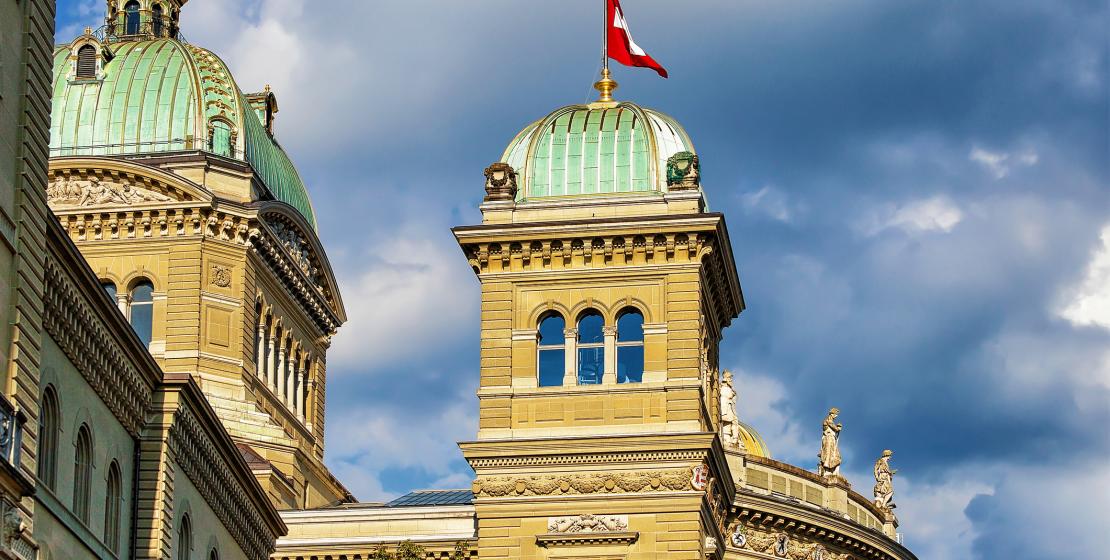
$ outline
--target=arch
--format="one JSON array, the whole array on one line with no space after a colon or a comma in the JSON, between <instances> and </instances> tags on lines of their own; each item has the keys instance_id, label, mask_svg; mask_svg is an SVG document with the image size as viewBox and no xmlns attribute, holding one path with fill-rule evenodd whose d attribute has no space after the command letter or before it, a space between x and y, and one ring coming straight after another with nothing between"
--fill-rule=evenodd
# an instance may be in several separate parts
<instances>
[{"instance_id":1,"label":"arch","mask_svg":"<svg viewBox=\"0 0 1110 560\"><path fill-rule=\"evenodd\" d=\"M219 551L220 547L218 538L214 535L210 535L205 549L207 552L204 560L219 560L221 556Z\"/></svg>"},{"instance_id":2,"label":"arch","mask_svg":"<svg viewBox=\"0 0 1110 560\"><path fill-rule=\"evenodd\" d=\"M97 48L93 45L87 43L77 49L76 79L95 79L97 76Z\"/></svg>"},{"instance_id":3,"label":"arch","mask_svg":"<svg viewBox=\"0 0 1110 560\"><path fill-rule=\"evenodd\" d=\"M175 560L189 560L193 547L193 531L192 527L191 516L189 512L182 513L182 515L179 523L175 545Z\"/></svg>"},{"instance_id":4,"label":"arch","mask_svg":"<svg viewBox=\"0 0 1110 560\"><path fill-rule=\"evenodd\" d=\"M162 37L165 29L164 20L164 9L160 3L154 3L151 8L151 16L152 30L155 37Z\"/></svg>"},{"instance_id":5,"label":"arch","mask_svg":"<svg viewBox=\"0 0 1110 560\"><path fill-rule=\"evenodd\" d=\"M579 385L601 384L604 371L604 338L605 316L595 308L587 308L579 313L576 320L577 332L577 376Z\"/></svg>"},{"instance_id":6,"label":"arch","mask_svg":"<svg viewBox=\"0 0 1110 560\"><path fill-rule=\"evenodd\" d=\"M154 319L154 284L147 278L138 278L132 282L128 294L128 319L133 329L145 346L149 346L152 339Z\"/></svg>"},{"instance_id":7,"label":"arch","mask_svg":"<svg viewBox=\"0 0 1110 560\"><path fill-rule=\"evenodd\" d=\"M88 525L89 521L91 487L93 464L93 442L91 429L87 423L82 423L77 430L75 446L74 464L73 497L72 511L79 520Z\"/></svg>"},{"instance_id":8,"label":"arch","mask_svg":"<svg viewBox=\"0 0 1110 560\"><path fill-rule=\"evenodd\" d=\"M587 299L578 302L571 307L569 316L576 317L576 323L578 318L591 310L600 313L603 318L607 323L611 321L611 307L599 301L591 299Z\"/></svg>"},{"instance_id":9,"label":"arch","mask_svg":"<svg viewBox=\"0 0 1110 560\"><path fill-rule=\"evenodd\" d=\"M57 392L53 385L46 385L43 390L41 398L39 420L37 477L48 487L53 490L56 488L58 443L61 435L61 412Z\"/></svg>"},{"instance_id":10,"label":"arch","mask_svg":"<svg viewBox=\"0 0 1110 560\"><path fill-rule=\"evenodd\" d=\"M123 510L122 473L117 461L113 458L109 465L107 473L104 515L104 542L113 553L119 553L120 543L121 514Z\"/></svg>"},{"instance_id":11,"label":"arch","mask_svg":"<svg viewBox=\"0 0 1110 560\"><path fill-rule=\"evenodd\" d=\"M113 280L107 279L99 279L100 286L108 295L110 299L115 303L118 293L117 285Z\"/></svg>"},{"instance_id":12,"label":"arch","mask_svg":"<svg viewBox=\"0 0 1110 560\"><path fill-rule=\"evenodd\" d=\"M566 324L564 316L557 311L551 310L541 315L537 323L537 381L539 386L559 386L563 384L563 379L566 372L565 330Z\"/></svg>"},{"instance_id":13,"label":"arch","mask_svg":"<svg viewBox=\"0 0 1110 560\"><path fill-rule=\"evenodd\" d=\"M642 383L644 370L644 316L637 308L629 306L623 309L617 314L616 325L616 370L618 383Z\"/></svg>"},{"instance_id":14,"label":"arch","mask_svg":"<svg viewBox=\"0 0 1110 560\"><path fill-rule=\"evenodd\" d=\"M136 35L140 33L141 29L141 22L140 3L135 0L131 0L124 5L124 35Z\"/></svg>"}]
</instances>

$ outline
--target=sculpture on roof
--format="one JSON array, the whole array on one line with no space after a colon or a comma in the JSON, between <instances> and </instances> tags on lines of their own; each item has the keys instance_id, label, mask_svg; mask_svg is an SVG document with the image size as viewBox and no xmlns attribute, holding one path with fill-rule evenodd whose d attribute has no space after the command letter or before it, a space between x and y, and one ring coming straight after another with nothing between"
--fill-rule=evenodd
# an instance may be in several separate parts
<instances>
[{"instance_id":1,"label":"sculpture on roof","mask_svg":"<svg viewBox=\"0 0 1110 560\"><path fill-rule=\"evenodd\" d=\"M731 372L726 370L723 375L723 380L720 391L721 440L726 447L744 449L738 417L736 412L737 394L733 386L733 376Z\"/></svg>"},{"instance_id":2,"label":"sculpture on roof","mask_svg":"<svg viewBox=\"0 0 1110 560\"><path fill-rule=\"evenodd\" d=\"M893 477L897 471L891 468L889 462L893 452L889 450L884 450L880 458L875 462L874 469L874 474L876 481L874 488L874 505L881 510L889 512L896 507L893 501Z\"/></svg>"},{"instance_id":3,"label":"sculpture on roof","mask_svg":"<svg viewBox=\"0 0 1110 560\"><path fill-rule=\"evenodd\" d=\"M823 432L819 457L818 474L822 476L839 476L842 461L838 443L839 435L842 429L842 424L835 422L840 410L834 407L830 409L822 424Z\"/></svg>"}]
</instances>

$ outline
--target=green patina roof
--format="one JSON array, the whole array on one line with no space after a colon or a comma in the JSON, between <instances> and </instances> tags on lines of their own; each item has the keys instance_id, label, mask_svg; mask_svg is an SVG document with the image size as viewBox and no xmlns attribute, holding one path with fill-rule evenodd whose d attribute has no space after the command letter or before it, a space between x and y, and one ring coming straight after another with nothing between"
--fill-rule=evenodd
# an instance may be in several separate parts
<instances>
[{"instance_id":1,"label":"green patina roof","mask_svg":"<svg viewBox=\"0 0 1110 560\"><path fill-rule=\"evenodd\" d=\"M113 43L109 46L114 56L104 67L101 80L74 80L74 62L69 46L58 47L54 56L54 84L50 147L53 156L82 155L117 155L201 149L211 151L209 132L211 123L224 120L236 131L236 142L223 155L250 163L275 198L294 206L315 228L315 217L307 191L290 158L267 132L223 62L209 51L171 39Z\"/></svg>"},{"instance_id":2,"label":"green patina roof","mask_svg":"<svg viewBox=\"0 0 1110 560\"><path fill-rule=\"evenodd\" d=\"M501 160L517 170L522 184L517 196L518 200L552 197L604 194L666 192L666 160L679 151L694 152L693 145L683 128L668 115L627 102L616 104L571 105L557 110L521 131L504 152Z\"/></svg>"}]
</instances>

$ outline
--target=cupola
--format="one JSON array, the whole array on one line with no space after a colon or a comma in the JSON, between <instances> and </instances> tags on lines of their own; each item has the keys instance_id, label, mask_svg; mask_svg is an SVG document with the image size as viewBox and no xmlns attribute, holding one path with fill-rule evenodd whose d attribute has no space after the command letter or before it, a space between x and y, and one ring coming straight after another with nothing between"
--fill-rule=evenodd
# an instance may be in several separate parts
<instances>
[{"instance_id":1,"label":"cupola","mask_svg":"<svg viewBox=\"0 0 1110 560\"><path fill-rule=\"evenodd\" d=\"M112 41L143 40L154 38L177 38L179 33L180 9L189 0L107 0L107 12L105 37Z\"/></svg>"}]
</instances>

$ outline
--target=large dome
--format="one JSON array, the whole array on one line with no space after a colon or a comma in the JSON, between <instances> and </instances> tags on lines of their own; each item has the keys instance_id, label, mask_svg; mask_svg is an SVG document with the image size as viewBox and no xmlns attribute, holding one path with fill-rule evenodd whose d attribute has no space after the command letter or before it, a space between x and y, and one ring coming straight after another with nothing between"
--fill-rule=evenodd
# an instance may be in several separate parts
<instances>
[{"instance_id":1,"label":"large dome","mask_svg":"<svg viewBox=\"0 0 1110 560\"><path fill-rule=\"evenodd\" d=\"M268 131L234 80L226 65L210 51L169 38L118 42L105 46L111 58L100 67L96 79L75 79L78 61L70 45L58 47L54 54L54 76L50 147L52 156L91 155L120 155L191 150L204 150L249 163L275 198L294 207L315 227L315 217L307 191L290 158Z\"/></svg>"},{"instance_id":2,"label":"large dome","mask_svg":"<svg viewBox=\"0 0 1110 560\"><path fill-rule=\"evenodd\" d=\"M629 102L609 103L600 102L587 105L573 105L561 108L528 126L517 135L505 151L501 160L514 168L518 173L520 184L517 201L541 198L574 196L667 193L667 159L679 152L694 152L693 144L683 128L670 116Z\"/></svg>"}]
</instances>

